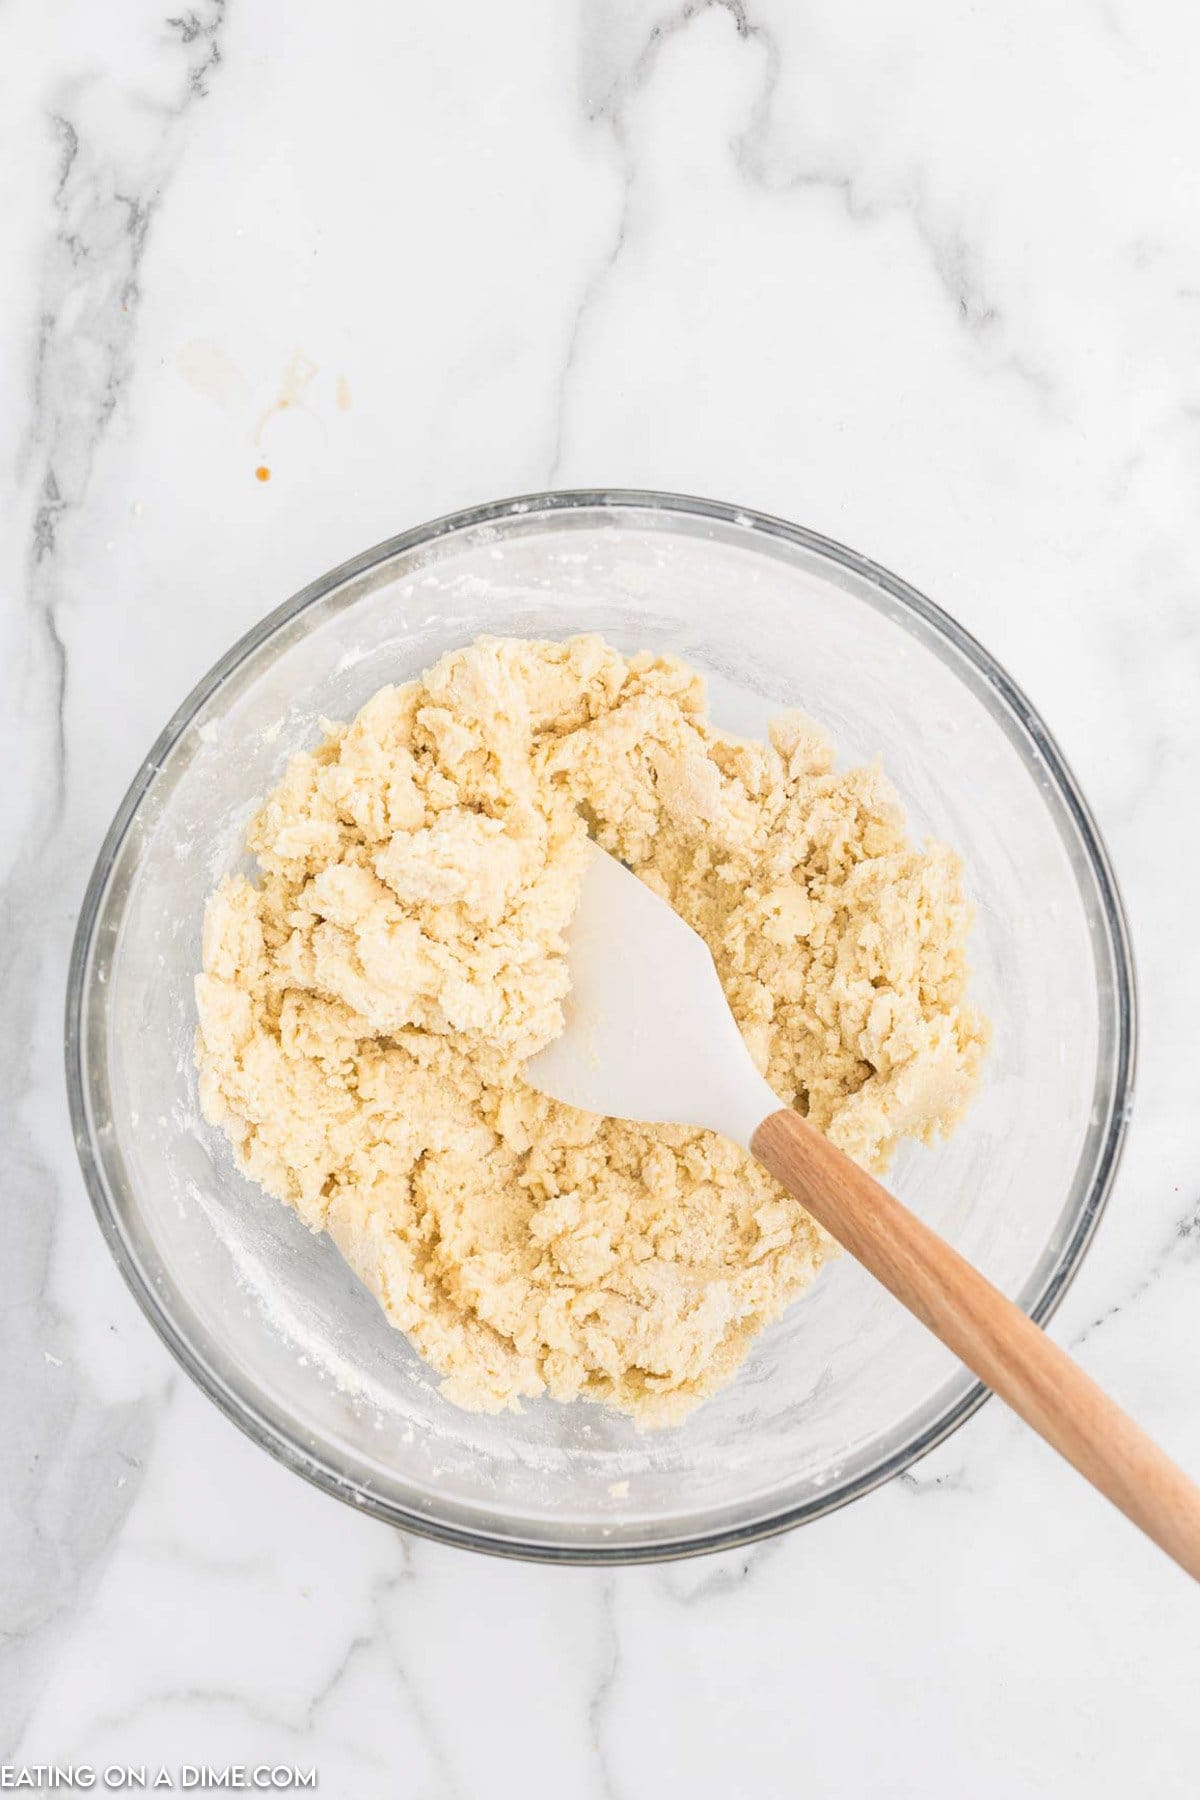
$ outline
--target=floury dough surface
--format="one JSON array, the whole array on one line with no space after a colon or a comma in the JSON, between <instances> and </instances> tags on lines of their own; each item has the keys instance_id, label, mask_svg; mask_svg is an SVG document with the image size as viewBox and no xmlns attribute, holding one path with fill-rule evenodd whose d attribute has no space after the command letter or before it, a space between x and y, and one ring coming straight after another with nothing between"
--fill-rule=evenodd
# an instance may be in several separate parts
<instances>
[{"instance_id":1,"label":"floury dough surface","mask_svg":"<svg viewBox=\"0 0 1200 1800\"><path fill-rule=\"evenodd\" d=\"M522 1082L522 1062L559 1031L568 979L563 934L578 896L589 831L661 893L708 940L746 1042L770 1084L866 1166L882 1168L900 1136L928 1140L952 1127L976 1083L985 1027L964 1001L968 917L955 856L939 844L913 849L888 780L876 766L836 773L822 732L797 713L777 718L767 744L732 739L709 724L702 678L678 660L646 653L627 659L593 636L558 644L486 639L445 657L419 681L377 692L349 727L330 725L321 747L295 756L247 834L261 876L226 880L208 902L198 991L200 1092L206 1116L228 1134L243 1169L334 1242L462 1406L493 1411L539 1394L606 1401L649 1425L670 1424L733 1375L752 1337L804 1290L833 1246L796 1203L730 1142L696 1129L652 1128L589 1116L545 1099Z\"/></svg>"}]
</instances>

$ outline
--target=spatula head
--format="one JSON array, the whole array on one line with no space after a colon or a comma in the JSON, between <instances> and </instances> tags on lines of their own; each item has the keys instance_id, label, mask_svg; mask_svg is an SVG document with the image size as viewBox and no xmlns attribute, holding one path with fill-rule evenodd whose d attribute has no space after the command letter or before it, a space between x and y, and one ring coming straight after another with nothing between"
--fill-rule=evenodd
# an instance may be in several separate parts
<instances>
[{"instance_id":1,"label":"spatula head","mask_svg":"<svg viewBox=\"0 0 1200 1800\"><path fill-rule=\"evenodd\" d=\"M667 904L615 858L594 847L568 937L572 989L565 1003L566 1027L561 1035L527 1064L527 1079L540 1091L586 1111L630 1120L710 1127L746 1147L757 1124L781 1104L755 1069L727 1003L708 946Z\"/></svg>"}]
</instances>

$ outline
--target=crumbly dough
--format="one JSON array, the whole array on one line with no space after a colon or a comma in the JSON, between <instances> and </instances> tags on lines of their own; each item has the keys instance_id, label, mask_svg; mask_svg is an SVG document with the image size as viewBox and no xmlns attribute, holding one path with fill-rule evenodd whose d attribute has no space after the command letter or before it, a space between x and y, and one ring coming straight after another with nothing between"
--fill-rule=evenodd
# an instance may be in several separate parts
<instances>
[{"instance_id":1,"label":"crumbly dough","mask_svg":"<svg viewBox=\"0 0 1200 1800\"><path fill-rule=\"evenodd\" d=\"M708 941L750 1053L775 1090L866 1166L881 1168L901 1135L927 1141L952 1127L975 1085L986 1029L964 1000L969 915L955 855L941 845L912 848L892 789L877 766L835 773L829 742L803 715L782 714L765 744L734 739L708 722L702 677L676 659L647 653L627 658L592 635L557 644L487 638L445 657L420 680L376 693L349 727L330 724L318 749L295 756L248 831L261 879L227 878L208 902L198 991L200 1092L205 1115L227 1133L243 1169L334 1242L463 1407L496 1411L538 1394L605 1401L649 1425L671 1424L733 1375L752 1337L803 1291L834 1246L801 1207L730 1141L696 1129L648 1127L583 1114L542 1097L522 1081L522 1062L559 1032L569 978L562 937L579 893L589 831L667 899Z\"/></svg>"}]
</instances>

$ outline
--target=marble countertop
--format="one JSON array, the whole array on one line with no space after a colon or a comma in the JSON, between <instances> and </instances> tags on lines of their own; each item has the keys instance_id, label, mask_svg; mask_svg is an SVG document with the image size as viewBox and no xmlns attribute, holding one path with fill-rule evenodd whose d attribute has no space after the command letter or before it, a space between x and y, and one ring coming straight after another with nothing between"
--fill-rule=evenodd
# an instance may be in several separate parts
<instances>
[{"instance_id":1,"label":"marble countertop","mask_svg":"<svg viewBox=\"0 0 1200 1800\"><path fill-rule=\"evenodd\" d=\"M1200 784L1200 149L1195 120L1196 15L1179 0L1064 0L1055 8L659 0L344 0L181 0L181 7L12 0L0 12L4 107L0 501L6 776L0 813L3 868L5 1247L0 1287L1 1754L13 1763L316 1765L326 1796L841 1797L1192 1796L1200 1779L1200 1606L1187 1582L994 1403L907 1476L822 1523L742 1553L679 1565L596 1573L500 1563L401 1537L310 1490L241 1438L174 1367L104 1254L75 1162L63 1095L60 1014L73 919L102 831L146 747L185 691L257 616L356 549L459 504L552 485L641 485L720 496L800 520L892 566L955 613L1013 671L1056 730L1105 831L1130 910L1143 1000L1139 1091L1129 1143L1103 1229L1051 1330L1186 1466L1200 1471L1200 1163L1196 794Z\"/></svg>"}]
</instances>

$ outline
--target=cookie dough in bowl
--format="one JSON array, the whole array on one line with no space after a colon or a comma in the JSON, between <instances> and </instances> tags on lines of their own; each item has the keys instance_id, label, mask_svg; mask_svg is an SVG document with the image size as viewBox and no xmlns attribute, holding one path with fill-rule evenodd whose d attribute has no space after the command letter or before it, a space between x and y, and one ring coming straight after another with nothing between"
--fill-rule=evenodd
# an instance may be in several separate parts
<instances>
[{"instance_id":1,"label":"cookie dough in bowl","mask_svg":"<svg viewBox=\"0 0 1200 1800\"><path fill-rule=\"evenodd\" d=\"M883 1169L901 1138L930 1142L953 1128L977 1084L987 1027L966 996L969 909L956 855L938 843L914 846L887 776L877 764L840 769L825 733L804 714L780 710L763 742L734 737L711 724L703 679L675 655L621 654L594 634L557 642L488 637L446 654L420 678L378 690L348 725L326 723L321 744L294 756L247 831L255 872L224 879L208 901L197 995L200 1102L249 1175L329 1237L462 1408L495 1413L537 1396L602 1401L649 1427L673 1424L734 1376L753 1338L809 1286L833 1244L752 1158L712 1132L601 1119L545 1099L522 1080L523 1063L560 1031L569 975L563 936L578 897L590 834L652 886L707 940L750 1053L774 1089L868 1168Z\"/></svg>"},{"instance_id":2,"label":"cookie dough in bowl","mask_svg":"<svg viewBox=\"0 0 1200 1800\"><path fill-rule=\"evenodd\" d=\"M148 1319L192 1380L253 1441L332 1496L404 1530L510 1556L607 1563L694 1554L814 1520L906 1468L979 1404L979 1385L852 1257L831 1257L810 1281L821 1245L740 1160L714 1137L645 1133L578 1119L579 1143L530 1128L518 1069L561 1000L551 871L582 829L661 880L711 944L749 1045L778 1088L856 1139L901 1200L1041 1323L1079 1267L1112 1179L1129 1105L1134 1001L1120 903L1086 807L1045 725L1005 671L946 615L898 578L799 527L713 501L611 491L499 501L406 531L315 581L238 641L171 716L111 823L82 906L68 992L66 1060L74 1140L105 1241ZM486 709L465 692L480 638L560 647L490 674ZM991 1021L982 1077L948 1138L942 1131L971 1076L976 1011ZM534 677L554 688L519 755L515 704ZM207 954L214 1056L198 1070L196 980ZM368 730L377 694L427 695L436 669L439 697ZM385 906L383 936L356 915L346 876ZM677 1355L676 1322L711 1359L699 1381ZM546 911L506 935L541 870ZM481 998L470 963L478 949L498 974ZM475 886L463 847L497 850ZM350 810L351 784L397 813ZM484 719L505 723L501 742L483 747Z\"/></svg>"}]
</instances>

